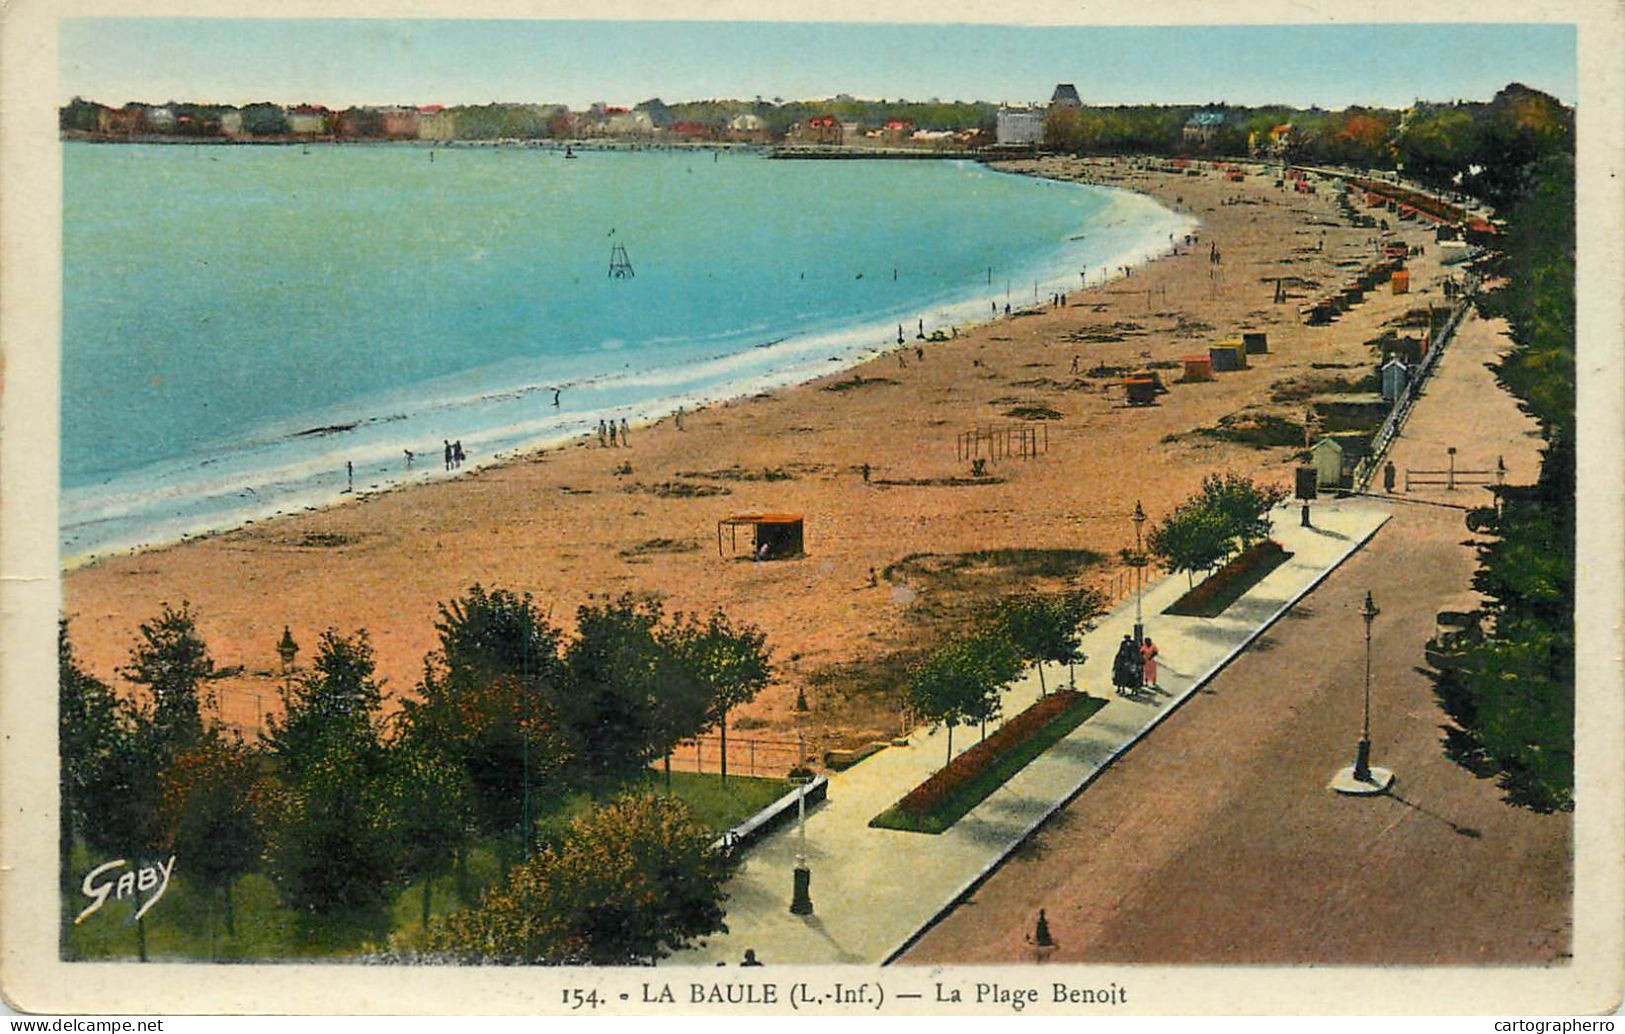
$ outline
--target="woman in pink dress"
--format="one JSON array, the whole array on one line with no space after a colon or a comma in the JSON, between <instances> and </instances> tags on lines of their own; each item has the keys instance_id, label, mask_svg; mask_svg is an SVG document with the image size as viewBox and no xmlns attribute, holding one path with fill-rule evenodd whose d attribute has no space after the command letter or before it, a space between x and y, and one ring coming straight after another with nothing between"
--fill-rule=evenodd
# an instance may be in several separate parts
<instances>
[{"instance_id":1,"label":"woman in pink dress","mask_svg":"<svg viewBox=\"0 0 1625 1034\"><path fill-rule=\"evenodd\" d=\"M1143 667L1143 685L1157 689L1158 669L1156 659L1159 651L1150 637L1146 637L1140 651Z\"/></svg>"}]
</instances>

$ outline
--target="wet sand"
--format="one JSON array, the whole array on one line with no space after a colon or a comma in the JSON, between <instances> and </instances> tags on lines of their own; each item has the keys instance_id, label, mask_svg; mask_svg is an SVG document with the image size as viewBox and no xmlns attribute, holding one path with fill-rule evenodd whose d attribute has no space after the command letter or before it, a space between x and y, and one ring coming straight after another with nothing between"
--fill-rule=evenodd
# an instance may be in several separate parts
<instances>
[{"instance_id":1,"label":"wet sand","mask_svg":"<svg viewBox=\"0 0 1625 1034\"><path fill-rule=\"evenodd\" d=\"M274 648L286 624L308 655L321 629L368 630L390 696L410 693L434 640L435 607L477 583L529 593L567 629L577 606L595 595L654 591L672 611L724 610L767 631L780 677L731 724L742 736L794 737L796 692L806 690L813 716L803 724L816 747L861 741L896 729L896 694L854 691L842 678L814 680L820 670L930 641L958 627L960 610L941 606L952 580L887 567L915 553L960 554L999 549L1092 549L1106 559L1072 576L1079 583L1109 585L1123 572L1117 553L1134 541L1129 513L1139 499L1154 522L1195 489L1205 474L1226 470L1288 484L1294 447L1257 448L1192 433L1244 411L1303 421L1303 399L1271 400L1282 384L1368 373L1374 364L1365 343L1408 307L1443 303L1432 253L1412 262L1413 293L1405 298L1379 293L1328 327L1306 327L1296 311L1309 292L1273 305L1274 276L1295 276L1333 286L1374 255L1370 231L1346 225L1327 184L1313 197L1275 188L1273 178L1251 174L1244 184L1142 171L1106 160L1047 159L1010 165L1015 171L1113 184L1148 193L1201 219L1195 248L1136 269L1129 278L1070 293L1060 309L1016 293L1012 317L966 328L947 342L919 342L802 386L735 400L632 429L629 448L601 448L595 435L440 483L367 494L330 509L268 520L208 538L101 560L64 575L64 606L77 650L91 671L114 681L139 624L166 602L190 601L217 665L242 671L220 681L222 718L251 731L258 712L275 708L280 665ZM1208 384L1174 384L1179 368L1157 369L1170 390L1154 407L1127 408L1115 375L1089 370L1167 365L1245 329L1267 331L1271 353ZM804 513L807 556L762 564L718 552L717 520L750 509ZM959 433L992 427L1036 427L1048 450L1033 459L997 459L978 483L955 448ZM1427 227L1398 222L1406 242L1432 243ZM1053 411L1050 420L1006 415L1022 409Z\"/></svg>"}]
</instances>

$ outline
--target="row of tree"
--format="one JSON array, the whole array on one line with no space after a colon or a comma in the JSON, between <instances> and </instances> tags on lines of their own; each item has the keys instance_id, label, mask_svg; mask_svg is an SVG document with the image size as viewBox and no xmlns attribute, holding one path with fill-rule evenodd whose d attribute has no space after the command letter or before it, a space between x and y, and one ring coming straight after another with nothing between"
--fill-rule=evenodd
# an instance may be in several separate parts
<instances>
[{"instance_id":1,"label":"row of tree","mask_svg":"<svg viewBox=\"0 0 1625 1034\"><path fill-rule=\"evenodd\" d=\"M1255 107L1208 106L1223 119L1196 137L1186 138L1186 123L1200 108L1153 105L1056 109L1048 114L1045 125L1045 147L1071 153L1245 156L1253 145L1268 141L1273 128L1289 124L1293 131L1285 141L1283 157L1293 161L1361 168L1403 169L1408 176L1436 187L1465 190L1501 208L1523 194L1531 161L1540 155L1573 149L1573 111L1546 93L1513 82L1487 102L1420 103L1405 111L1354 106L1338 111L1271 106Z\"/></svg>"},{"instance_id":2,"label":"row of tree","mask_svg":"<svg viewBox=\"0 0 1625 1034\"><path fill-rule=\"evenodd\" d=\"M1479 297L1484 315L1507 319L1514 346L1494 367L1498 380L1539 424L1546 441L1539 476L1533 485L1503 487L1496 536L1480 548L1474 587L1488 598L1489 632L1482 641L1468 646L1462 665L1439 676L1439 697L1456 726L1446 732L1446 752L1476 771L1497 776L1510 801L1539 810L1572 809L1574 788L1576 496L1575 217L1574 163L1570 154L1558 149L1503 175L1507 182L1527 184L1519 201L1509 210L1497 271L1506 277L1501 287Z\"/></svg>"},{"instance_id":3,"label":"row of tree","mask_svg":"<svg viewBox=\"0 0 1625 1034\"><path fill-rule=\"evenodd\" d=\"M763 633L721 615L667 617L657 602L628 595L579 607L575 635L567 640L526 597L478 586L439 609L439 648L429 655L415 697L386 722L367 633L322 632L309 669L285 679L281 708L261 743L246 744L211 721L213 683L219 676L189 608L164 606L157 619L141 626L122 675L141 695L121 695L78 665L63 622L59 642L63 876L67 884L74 841L108 857L180 858L187 883L219 899L228 932L233 930L231 886L247 872L266 871L283 902L308 924L383 934L388 904L406 880L423 880L422 918L428 926L433 880L453 870L466 898L466 856L474 843L496 843L505 877L559 881L567 868L601 866L604 837L627 853L615 864L648 865L681 833L690 858L703 854L712 837L673 802L650 804L628 799L582 826L537 821L577 793L600 797L642 780L649 765L683 739L726 724L729 712L765 687L772 671ZM460 920L441 947L472 956L568 961L619 951L627 921L597 909L577 913L558 938L509 951L453 935L479 920ZM645 910L651 923L668 907L720 919L720 861L674 873L672 888L698 892L715 906L665 902ZM640 928L638 952L618 961L644 961L698 933L657 924ZM526 858L526 876L509 873L516 851ZM648 889L627 888L623 906Z\"/></svg>"},{"instance_id":4,"label":"row of tree","mask_svg":"<svg viewBox=\"0 0 1625 1034\"><path fill-rule=\"evenodd\" d=\"M1268 536L1271 510L1288 496L1284 487L1261 485L1243 476L1228 473L1205 476L1199 492L1175 508L1146 537L1147 550L1158 557L1167 571L1187 573L1188 583L1193 584L1196 571L1213 572L1237 552Z\"/></svg>"},{"instance_id":5,"label":"row of tree","mask_svg":"<svg viewBox=\"0 0 1625 1034\"><path fill-rule=\"evenodd\" d=\"M985 735L986 723L1002 713L1002 693L1030 662L1038 664L1042 692L1046 692L1043 663L1076 665L1086 660L1078 647L1088 624L1105 611L1105 601L1096 591L1084 589L1058 594L1031 593L1009 598L999 605L986 629L979 634L953 640L927 655L911 669L908 693L909 705L926 721L943 724L947 730L947 761L953 758L953 730L961 724L981 726Z\"/></svg>"}]
</instances>

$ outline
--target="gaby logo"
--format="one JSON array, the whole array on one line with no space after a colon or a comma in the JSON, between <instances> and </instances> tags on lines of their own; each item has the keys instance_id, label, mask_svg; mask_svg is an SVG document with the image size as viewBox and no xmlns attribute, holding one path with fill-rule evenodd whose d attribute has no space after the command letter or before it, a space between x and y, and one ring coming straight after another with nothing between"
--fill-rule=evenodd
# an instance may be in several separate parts
<instances>
[{"instance_id":1,"label":"gaby logo","mask_svg":"<svg viewBox=\"0 0 1625 1034\"><path fill-rule=\"evenodd\" d=\"M140 919L165 894L177 857L172 855L167 862L144 866L121 873L116 879L111 877L112 872L127 865L126 860L120 859L106 862L87 873L82 883L82 892L93 901L74 919L76 925L103 907L110 894L119 900L140 895L157 887L157 891L145 900L131 918L132 922Z\"/></svg>"}]
</instances>

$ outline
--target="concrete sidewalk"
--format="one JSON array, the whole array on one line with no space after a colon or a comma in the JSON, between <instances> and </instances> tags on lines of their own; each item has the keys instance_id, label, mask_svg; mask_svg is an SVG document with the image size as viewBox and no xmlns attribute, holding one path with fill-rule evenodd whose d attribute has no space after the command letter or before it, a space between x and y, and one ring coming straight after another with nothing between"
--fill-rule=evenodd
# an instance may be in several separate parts
<instances>
[{"instance_id":1,"label":"concrete sidewalk","mask_svg":"<svg viewBox=\"0 0 1625 1034\"><path fill-rule=\"evenodd\" d=\"M1185 576L1170 576L1146 589L1143 606L1146 631L1158 645L1161 692L1117 698L1110 683L1110 663L1121 637L1132 630L1135 606L1131 596L1082 639L1088 662L1078 669L1079 689L1108 701L1106 705L940 836L871 828L867 822L941 767L945 760L945 730L916 729L907 746L890 748L831 778L827 801L808 814L806 836L815 915L800 917L788 913L799 833L794 823L749 849L728 888L727 933L661 963L667 965L737 964L748 947L766 964L880 964L890 959L1016 847L1045 819L1167 715L1381 527L1389 517L1384 508L1361 502L1319 502L1312 509L1313 528L1301 528L1295 503L1276 511L1274 536L1293 556L1215 619L1172 617L1160 613L1187 590ZM1040 696L1036 670L1032 668L1005 694L1004 715L1015 716ZM976 729L960 728L955 737L955 755L978 741ZM1045 675L1049 686L1065 685L1066 669L1052 666Z\"/></svg>"}]
</instances>

